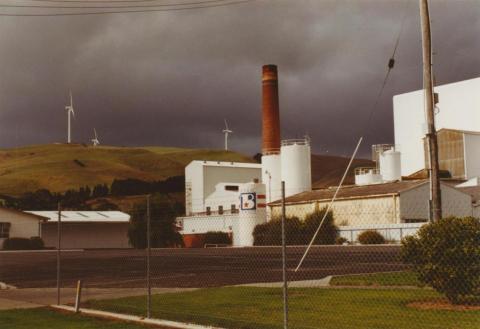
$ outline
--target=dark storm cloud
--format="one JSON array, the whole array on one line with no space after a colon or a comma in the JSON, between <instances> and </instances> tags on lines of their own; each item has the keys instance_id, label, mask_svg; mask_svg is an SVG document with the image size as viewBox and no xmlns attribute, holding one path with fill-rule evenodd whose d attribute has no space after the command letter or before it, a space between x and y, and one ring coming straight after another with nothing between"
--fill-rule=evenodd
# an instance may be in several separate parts
<instances>
[{"instance_id":1,"label":"dark storm cloud","mask_svg":"<svg viewBox=\"0 0 480 329\"><path fill-rule=\"evenodd\" d=\"M370 143L393 142L392 95L421 88L421 41L417 1L359 1L260 0L237 6L180 12L63 18L1 18L0 24L0 147L10 147L26 144L64 141L66 133L66 114L64 108L70 87L73 91L77 117L74 123L74 141L89 141L95 126L103 143L119 145L159 145L222 148L222 119L227 118L234 133L231 140L231 148L248 153L258 152L260 145L261 64L278 63L280 73L282 132L284 138L299 137L307 133L312 137L315 153L347 154L351 151L359 135L366 135L365 155ZM480 76L480 0L460 1L431 1L437 84L441 84ZM396 57L397 62L370 126L365 130L368 115L380 87L405 13L406 17Z\"/></svg>"}]
</instances>

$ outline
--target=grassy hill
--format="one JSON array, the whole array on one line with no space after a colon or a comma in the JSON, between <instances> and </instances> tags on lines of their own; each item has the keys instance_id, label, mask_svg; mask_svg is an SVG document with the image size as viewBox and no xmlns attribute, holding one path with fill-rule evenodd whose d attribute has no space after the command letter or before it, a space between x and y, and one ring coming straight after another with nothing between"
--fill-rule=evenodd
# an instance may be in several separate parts
<instances>
[{"instance_id":1,"label":"grassy hill","mask_svg":"<svg viewBox=\"0 0 480 329\"><path fill-rule=\"evenodd\" d=\"M49 145L39 145L0 150L0 194L15 196L42 188L46 188L53 192L61 192L70 189L77 189L82 186L92 186L102 183L110 184L115 178L119 179L134 178L147 181L162 180L172 176L183 175L185 166L192 160L237 161L246 162L253 162L253 159L242 154L220 150L193 149L164 147L123 147L101 146L95 147L76 144L53 144Z\"/></svg>"}]
</instances>

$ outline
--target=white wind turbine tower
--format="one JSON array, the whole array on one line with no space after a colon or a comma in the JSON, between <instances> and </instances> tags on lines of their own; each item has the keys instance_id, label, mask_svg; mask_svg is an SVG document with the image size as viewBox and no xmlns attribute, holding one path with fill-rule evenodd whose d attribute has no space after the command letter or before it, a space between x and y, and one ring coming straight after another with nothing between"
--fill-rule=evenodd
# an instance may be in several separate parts
<instances>
[{"instance_id":1,"label":"white wind turbine tower","mask_svg":"<svg viewBox=\"0 0 480 329\"><path fill-rule=\"evenodd\" d=\"M95 127L94 129L94 138L90 141L92 141L94 147L98 146L100 143L98 139L97 133Z\"/></svg>"},{"instance_id":2,"label":"white wind turbine tower","mask_svg":"<svg viewBox=\"0 0 480 329\"><path fill-rule=\"evenodd\" d=\"M71 142L71 116L75 117L75 113L74 112L72 94L70 90L70 105L68 105L64 108L67 110L68 123L67 130L67 143L70 144Z\"/></svg>"},{"instance_id":3,"label":"white wind turbine tower","mask_svg":"<svg viewBox=\"0 0 480 329\"><path fill-rule=\"evenodd\" d=\"M222 131L225 135L225 150L228 151L228 138L229 134L233 133L233 131L229 129L227 122L226 118L225 120L224 118L225 125L225 129Z\"/></svg>"}]
</instances>

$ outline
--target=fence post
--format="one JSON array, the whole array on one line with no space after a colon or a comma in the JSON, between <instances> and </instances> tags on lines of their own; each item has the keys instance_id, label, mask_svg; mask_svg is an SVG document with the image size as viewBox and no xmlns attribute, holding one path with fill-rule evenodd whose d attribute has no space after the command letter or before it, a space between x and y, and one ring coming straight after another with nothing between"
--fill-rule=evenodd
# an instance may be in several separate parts
<instances>
[{"instance_id":1,"label":"fence post","mask_svg":"<svg viewBox=\"0 0 480 329\"><path fill-rule=\"evenodd\" d=\"M57 233L57 305L60 305L60 292L61 272L61 204L62 203L58 202L58 212Z\"/></svg>"},{"instance_id":2,"label":"fence post","mask_svg":"<svg viewBox=\"0 0 480 329\"><path fill-rule=\"evenodd\" d=\"M147 195L147 318L151 318L151 290L150 269L151 247L151 225L150 204L150 195Z\"/></svg>"},{"instance_id":3,"label":"fence post","mask_svg":"<svg viewBox=\"0 0 480 329\"><path fill-rule=\"evenodd\" d=\"M81 301L82 285L82 281L80 280L78 280L77 285L76 295L75 304L75 313L79 313Z\"/></svg>"},{"instance_id":4,"label":"fence post","mask_svg":"<svg viewBox=\"0 0 480 329\"><path fill-rule=\"evenodd\" d=\"M282 194L282 263L283 285L283 295L284 329L288 329L288 292L287 273L286 250L286 241L285 222L286 218L285 195L285 183L283 180L281 184Z\"/></svg>"}]
</instances>

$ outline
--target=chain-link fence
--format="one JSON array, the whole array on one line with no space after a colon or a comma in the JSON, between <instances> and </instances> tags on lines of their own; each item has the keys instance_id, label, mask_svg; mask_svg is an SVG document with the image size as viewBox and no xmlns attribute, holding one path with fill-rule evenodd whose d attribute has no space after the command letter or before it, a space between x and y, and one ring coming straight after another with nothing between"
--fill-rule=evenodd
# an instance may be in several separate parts
<instances>
[{"instance_id":1,"label":"chain-link fence","mask_svg":"<svg viewBox=\"0 0 480 329\"><path fill-rule=\"evenodd\" d=\"M260 193L254 208L233 207L185 217L177 216L179 211L150 197L130 211L131 218L127 234L133 246L126 249L94 249L76 250L61 248L67 242L62 235L63 227L60 208L56 250L3 257L2 280L26 289L35 289L43 293L45 303L75 305L78 294L81 308L225 328L480 328L479 285L479 225L477 219L444 220L443 227L428 224L428 199L413 188L410 192L363 195L354 195L347 187L328 211L329 202L317 190L299 200L295 195L264 206ZM446 198L447 212L462 217L471 216L462 195L454 195L455 200Z\"/></svg>"}]
</instances>

